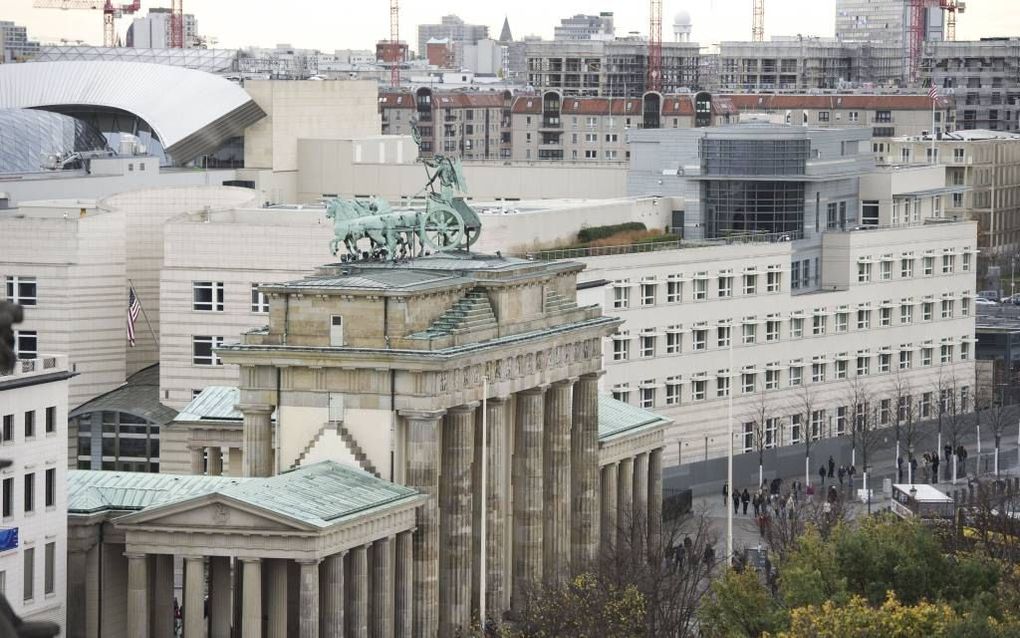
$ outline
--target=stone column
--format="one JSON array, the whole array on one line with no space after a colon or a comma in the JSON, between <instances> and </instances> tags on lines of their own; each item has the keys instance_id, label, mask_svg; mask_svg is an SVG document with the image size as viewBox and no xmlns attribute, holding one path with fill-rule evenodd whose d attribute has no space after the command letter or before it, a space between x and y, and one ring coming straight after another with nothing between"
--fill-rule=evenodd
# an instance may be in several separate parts
<instances>
[{"instance_id":1,"label":"stone column","mask_svg":"<svg viewBox=\"0 0 1020 638\"><path fill-rule=\"evenodd\" d=\"M202 638L205 634L205 583L204 558L200 556L185 556L184 561L185 580L184 587L184 638Z\"/></svg>"},{"instance_id":2,"label":"stone column","mask_svg":"<svg viewBox=\"0 0 1020 638\"><path fill-rule=\"evenodd\" d=\"M319 623L320 611L319 607L320 603L319 598L320 587L319 582L319 559L297 561L300 569L299 585L300 595L299 612L299 638L319 638L320 628Z\"/></svg>"},{"instance_id":3,"label":"stone column","mask_svg":"<svg viewBox=\"0 0 1020 638\"><path fill-rule=\"evenodd\" d=\"M228 466L229 476L239 477L243 476L243 458L242 449L232 447L228 449Z\"/></svg>"},{"instance_id":4,"label":"stone column","mask_svg":"<svg viewBox=\"0 0 1020 638\"><path fill-rule=\"evenodd\" d=\"M622 555L628 555L632 548L631 533L633 522L633 458L625 458L620 460L618 469L617 500L617 530L616 551Z\"/></svg>"},{"instance_id":5,"label":"stone column","mask_svg":"<svg viewBox=\"0 0 1020 638\"><path fill-rule=\"evenodd\" d=\"M429 638L436 636L438 628L439 591L438 587L439 553L439 511L440 429L444 411L428 412L401 412L405 420L407 465L406 470L406 484L427 495L428 499L417 511L413 545L414 557L414 586L413 617L414 635Z\"/></svg>"},{"instance_id":6,"label":"stone column","mask_svg":"<svg viewBox=\"0 0 1020 638\"><path fill-rule=\"evenodd\" d=\"M512 484L513 488L513 584L511 607L516 613L523 609L529 589L541 584L543 556L542 536L543 528L543 480L542 453L545 387L535 387L517 394Z\"/></svg>"},{"instance_id":7,"label":"stone column","mask_svg":"<svg viewBox=\"0 0 1020 638\"><path fill-rule=\"evenodd\" d=\"M229 638L231 630L231 574L229 557L216 556L209 559L210 565L209 609L210 613L210 638ZM213 447L210 452L211 455L213 450L219 450Z\"/></svg>"},{"instance_id":8,"label":"stone column","mask_svg":"<svg viewBox=\"0 0 1020 638\"><path fill-rule=\"evenodd\" d=\"M173 555L167 554L157 554L151 556L151 566L154 572L153 576L152 617L150 624L152 638L173 638L175 624L173 603L174 599L174 570Z\"/></svg>"},{"instance_id":9,"label":"stone column","mask_svg":"<svg viewBox=\"0 0 1020 638\"><path fill-rule=\"evenodd\" d=\"M190 473L193 475L203 475L205 472L204 448L200 447L189 448L190 466Z\"/></svg>"},{"instance_id":10,"label":"stone column","mask_svg":"<svg viewBox=\"0 0 1020 638\"><path fill-rule=\"evenodd\" d=\"M440 527L442 586L439 592L440 605L439 632L441 636L452 636L459 630L468 630L471 621L472 527L472 467L474 448L474 424L476 403L452 408L446 417L442 441L442 470L440 488Z\"/></svg>"},{"instance_id":11,"label":"stone column","mask_svg":"<svg viewBox=\"0 0 1020 638\"><path fill-rule=\"evenodd\" d=\"M570 574L571 529L570 524L571 502L571 415L572 411L571 390L574 380L564 380L552 384L546 395L544 419L543 454L544 513L543 520L543 579L546 586L554 586L566 580Z\"/></svg>"},{"instance_id":12,"label":"stone column","mask_svg":"<svg viewBox=\"0 0 1020 638\"><path fill-rule=\"evenodd\" d=\"M240 560L242 567L242 594L243 598L242 607L242 629L241 634L246 638L262 638L262 586L261 563L260 559L254 558L244 558Z\"/></svg>"},{"instance_id":13,"label":"stone column","mask_svg":"<svg viewBox=\"0 0 1020 638\"><path fill-rule=\"evenodd\" d=\"M328 556L322 563L320 569L320 606L321 612L320 621L321 633L323 637L343 636L344 620L344 558L346 551Z\"/></svg>"},{"instance_id":14,"label":"stone column","mask_svg":"<svg viewBox=\"0 0 1020 638\"><path fill-rule=\"evenodd\" d=\"M635 559L646 556L648 527L647 521L648 503L648 453L640 453L634 459L632 504L632 541Z\"/></svg>"},{"instance_id":15,"label":"stone column","mask_svg":"<svg viewBox=\"0 0 1020 638\"><path fill-rule=\"evenodd\" d=\"M507 468L510 452L507 448L508 437L509 403L505 398L487 399L486 414L488 456L487 462L486 526L486 616L495 619L501 619L506 607L509 573L505 543L508 504L510 499Z\"/></svg>"},{"instance_id":16,"label":"stone column","mask_svg":"<svg viewBox=\"0 0 1020 638\"><path fill-rule=\"evenodd\" d=\"M600 531L602 550L606 552L612 552L615 547L616 540L618 500L617 496L618 478L618 463L611 463L601 468L601 496L600 519Z\"/></svg>"},{"instance_id":17,"label":"stone column","mask_svg":"<svg viewBox=\"0 0 1020 638\"><path fill-rule=\"evenodd\" d=\"M287 638L288 632L288 565L286 559L267 559L265 565L267 585L266 590L266 630L267 638Z\"/></svg>"},{"instance_id":18,"label":"stone column","mask_svg":"<svg viewBox=\"0 0 1020 638\"><path fill-rule=\"evenodd\" d=\"M346 610L349 621L349 638L368 638L368 553L370 545L362 545L351 550L351 577L348 585L351 593L349 609Z\"/></svg>"},{"instance_id":19,"label":"stone column","mask_svg":"<svg viewBox=\"0 0 1020 638\"><path fill-rule=\"evenodd\" d=\"M413 532L409 531L399 533L396 538L395 565L395 593L394 597L395 615L395 621L394 634L396 638L411 638L413 629L412 609L413 601Z\"/></svg>"},{"instance_id":20,"label":"stone column","mask_svg":"<svg viewBox=\"0 0 1020 638\"><path fill-rule=\"evenodd\" d=\"M598 444L598 384L599 374L587 374L580 377L573 389L573 420L571 430L571 552L572 568L577 572L593 562L598 558L600 533L600 510Z\"/></svg>"},{"instance_id":21,"label":"stone column","mask_svg":"<svg viewBox=\"0 0 1020 638\"><path fill-rule=\"evenodd\" d=\"M273 442L273 432L271 418L273 407L268 405L238 405L237 409L243 413L243 475L247 477L267 477L272 476L274 467Z\"/></svg>"},{"instance_id":22,"label":"stone column","mask_svg":"<svg viewBox=\"0 0 1020 638\"><path fill-rule=\"evenodd\" d=\"M127 635L132 637L145 638L149 635L149 615L148 602L149 598L148 585L147 558L146 554L126 553L128 565L127 604Z\"/></svg>"},{"instance_id":23,"label":"stone column","mask_svg":"<svg viewBox=\"0 0 1020 638\"><path fill-rule=\"evenodd\" d=\"M372 634L377 638L394 638L394 593L392 552L394 544L390 538L383 538L373 542L372 572Z\"/></svg>"},{"instance_id":24,"label":"stone column","mask_svg":"<svg viewBox=\"0 0 1020 638\"><path fill-rule=\"evenodd\" d=\"M221 476L223 472L222 455L222 451L220 447L216 446L207 448L207 473L211 476Z\"/></svg>"},{"instance_id":25,"label":"stone column","mask_svg":"<svg viewBox=\"0 0 1020 638\"><path fill-rule=\"evenodd\" d=\"M663 486L662 481L662 460L663 448L658 448L651 451L649 455L648 480L648 543L650 556L659 556L661 551Z\"/></svg>"},{"instance_id":26,"label":"stone column","mask_svg":"<svg viewBox=\"0 0 1020 638\"><path fill-rule=\"evenodd\" d=\"M88 602L87 593L98 579L98 572L92 579L88 569L88 553L90 548L83 546L72 547L70 538L67 561L67 635L71 638L85 638L87 625Z\"/></svg>"}]
</instances>

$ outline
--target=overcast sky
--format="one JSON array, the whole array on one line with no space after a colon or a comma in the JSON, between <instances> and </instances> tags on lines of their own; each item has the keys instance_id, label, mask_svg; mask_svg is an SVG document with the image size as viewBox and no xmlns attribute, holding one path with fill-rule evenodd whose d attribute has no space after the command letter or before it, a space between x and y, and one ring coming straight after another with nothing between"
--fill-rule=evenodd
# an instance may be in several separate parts
<instances>
[{"instance_id":1,"label":"overcast sky","mask_svg":"<svg viewBox=\"0 0 1020 638\"><path fill-rule=\"evenodd\" d=\"M340 48L372 48L376 40L388 37L389 0L184 0L184 12L196 14L200 34L217 37L219 47L270 46L280 43L329 51ZM414 47L418 23L437 22L442 14L455 13L468 22L489 25L491 35L497 38L505 14L516 39L531 33L549 38L558 19L577 13L615 12L618 34L633 31L648 32L647 2L611 0L518 0L498 2L491 0L401 0L401 36ZM664 0L663 39L671 39L673 15L682 8L690 11L693 21L693 39L703 44L750 39L752 0ZM99 45L102 41L102 19L99 11L66 11L32 8L32 0L0 0L0 18L28 26L30 37L47 42L81 40ZM766 0L765 36L805 34L831 36L834 31L834 0ZM1014 8L1018 0L973 0L958 21L958 40L993 36L1020 35L1020 12ZM143 11L152 6L169 6L169 0L142 0ZM118 26L122 35L130 22L125 17ZM130 0L114 0L119 4L127 4Z\"/></svg>"}]
</instances>

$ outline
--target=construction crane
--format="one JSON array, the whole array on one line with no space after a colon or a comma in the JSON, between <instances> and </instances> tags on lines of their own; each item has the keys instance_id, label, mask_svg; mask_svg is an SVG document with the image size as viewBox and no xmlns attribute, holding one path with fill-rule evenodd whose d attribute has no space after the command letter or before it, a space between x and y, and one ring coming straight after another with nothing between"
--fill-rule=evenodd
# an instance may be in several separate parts
<instances>
[{"instance_id":1,"label":"construction crane","mask_svg":"<svg viewBox=\"0 0 1020 638\"><path fill-rule=\"evenodd\" d=\"M919 80L921 59L924 41L926 22L926 9L939 9L947 12L946 41L955 41L956 21L956 14L965 12L966 4L963 0L910 0L909 9L908 40L908 78L913 84Z\"/></svg>"},{"instance_id":2,"label":"construction crane","mask_svg":"<svg viewBox=\"0 0 1020 638\"><path fill-rule=\"evenodd\" d=\"M662 92L662 0L650 0L650 19L648 53L648 68L646 86L646 91Z\"/></svg>"},{"instance_id":3,"label":"construction crane","mask_svg":"<svg viewBox=\"0 0 1020 638\"><path fill-rule=\"evenodd\" d=\"M104 47L114 47L118 46L115 30L115 20L126 14L133 14L140 9L141 0L134 0L128 5L114 6L111 0L33 0L33 8L53 8L65 10L103 10Z\"/></svg>"},{"instance_id":4,"label":"construction crane","mask_svg":"<svg viewBox=\"0 0 1020 638\"><path fill-rule=\"evenodd\" d=\"M392 62L391 73L391 86L397 89L400 85L400 57L399 28L399 0L390 0L390 42Z\"/></svg>"},{"instance_id":5,"label":"construction crane","mask_svg":"<svg viewBox=\"0 0 1020 638\"><path fill-rule=\"evenodd\" d=\"M185 45L184 38L184 26L182 0L171 0L170 27L170 48L183 49Z\"/></svg>"},{"instance_id":6,"label":"construction crane","mask_svg":"<svg viewBox=\"0 0 1020 638\"><path fill-rule=\"evenodd\" d=\"M764 42L764 0L753 0L753 13L752 36L752 42Z\"/></svg>"},{"instance_id":7,"label":"construction crane","mask_svg":"<svg viewBox=\"0 0 1020 638\"><path fill-rule=\"evenodd\" d=\"M942 7L947 12L946 22L945 40L951 42L956 40L956 32L957 14L966 12L966 3L962 0L943 0Z\"/></svg>"}]
</instances>

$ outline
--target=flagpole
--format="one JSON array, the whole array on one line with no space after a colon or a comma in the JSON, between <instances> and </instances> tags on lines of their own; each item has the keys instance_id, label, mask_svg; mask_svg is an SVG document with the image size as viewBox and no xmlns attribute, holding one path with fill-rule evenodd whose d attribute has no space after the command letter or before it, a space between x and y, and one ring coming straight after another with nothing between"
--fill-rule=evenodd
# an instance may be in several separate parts
<instances>
[{"instance_id":1,"label":"flagpole","mask_svg":"<svg viewBox=\"0 0 1020 638\"><path fill-rule=\"evenodd\" d=\"M140 310L156 346L157 350L159 349L159 343L156 335L147 316L144 306L141 302L136 290L135 293L135 298L138 302ZM131 290L134 290L133 280L128 279Z\"/></svg>"}]
</instances>

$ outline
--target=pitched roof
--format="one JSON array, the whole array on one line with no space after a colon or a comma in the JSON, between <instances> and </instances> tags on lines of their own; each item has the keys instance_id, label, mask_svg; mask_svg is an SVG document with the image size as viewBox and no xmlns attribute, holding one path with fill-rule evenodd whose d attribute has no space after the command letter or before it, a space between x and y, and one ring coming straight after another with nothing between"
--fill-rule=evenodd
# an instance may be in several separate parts
<instances>
[{"instance_id":1,"label":"pitched roof","mask_svg":"<svg viewBox=\"0 0 1020 638\"><path fill-rule=\"evenodd\" d=\"M508 17L505 17L503 25L501 31L500 36L498 41L502 43L508 43L513 41L512 33L508 21Z\"/></svg>"},{"instance_id":2,"label":"pitched roof","mask_svg":"<svg viewBox=\"0 0 1020 638\"><path fill-rule=\"evenodd\" d=\"M238 388L229 386L208 386L176 415L175 422L224 421L241 421L243 417L242 413L236 410L236 406L240 401L240 394ZM275 420L276 412L274 411L270 419Z\"/></svg>"},{"instance_id":3,"label":"pitched roof","mask_svg":"<svg viewBox=\"0 0 1020 638\"><path fill-rule=\"evenodd\" d=\"M798 94L734 94L724 96L732 102L737 109L742 110L830 109L893 110L931 110L931 99L926 95L814 95Z\"/></svg>"},{"instance_id":4,"label":"pitched roof","mask_svg":"<svg viewBox=\"0 0 1020 638\"><path fill-rule=\"evenodd\" d=\"M127 472L72 470L67 473L68 489L68 512L74 514L90 514L105 511L136 511L180 498L210 493L226 486L247 479L198 475L180 475Z\"/></svg>"},{"instance_id":5,"label":"pitched roof","mask_svg":"<svg viewBox=\"0 0 1020 638\"><path fill-rule=\"evenodd\" d=\"M670 420L657 414L614 399L608 395L599 395L599 440L603 441L620 436L632 434L638 431L668 424Z\"/></svg>"},{"instance_id":6,"label":"pitched roof","mask_svg":"<svg viewBox=\"0 0 1020 638\"><path fill-rule=\"evenodd\" d=\"M159 396L159 369L157 363L133 375L122 385L77 407L70 412L69 419L85 414L103 411L128 413L144 419L148 422L161 425L170 422L178 413L173 409L161 404Z\"/></svg>"}]
</instances>

